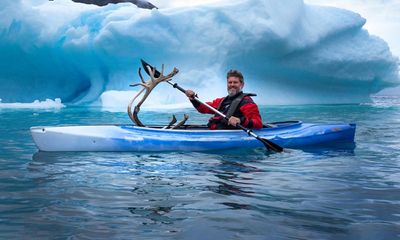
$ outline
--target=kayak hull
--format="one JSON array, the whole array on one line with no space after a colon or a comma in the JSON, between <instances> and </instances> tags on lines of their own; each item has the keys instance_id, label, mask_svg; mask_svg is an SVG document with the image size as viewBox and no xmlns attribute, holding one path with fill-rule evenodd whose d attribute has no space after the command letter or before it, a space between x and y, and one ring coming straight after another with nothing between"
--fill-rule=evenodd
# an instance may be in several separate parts
<instances>
[{"instance_id":1,"label":"kayak hull","mask_svg":"<svg viewBox=\"0 0 400 240\"><path fill-rule=\"evenodd\" d=\"M92 125L90 126L70 126L48 127L33 127L30 129L34 142L40 151L136 151L140 152L163 151L205 151L238 148L254 148L265 147L262 143L241 130L209 130L205 128L169 129L163 129L160 127L140 127L129 125ZM290 122L276 123L276 127L253 130L256 134L273 142L285 148L299 149L308 148L314 146L324 147L332 145L337 145L349 143L354 143L354 137L356 128L355 124L317 124L303 123L299 121L294 121Z\"/></svg>"}]
</instances>

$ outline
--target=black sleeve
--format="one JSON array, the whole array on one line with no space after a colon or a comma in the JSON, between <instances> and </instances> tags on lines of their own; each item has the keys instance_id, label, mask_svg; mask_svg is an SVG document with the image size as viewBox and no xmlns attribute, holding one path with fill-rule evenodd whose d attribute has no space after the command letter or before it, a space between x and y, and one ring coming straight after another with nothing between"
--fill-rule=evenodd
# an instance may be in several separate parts
<instances>
[{"instance_id":1,"label":"black sleeve","mask_svg":"<svg viewBox=\"0 0 400 240\"><path fill-rule=\"evenodd\" d=\"M197 109L200 105L200 103L198 101L194 100L190 100L190 101L195 108Z\"/></svg>"}]
</instances>

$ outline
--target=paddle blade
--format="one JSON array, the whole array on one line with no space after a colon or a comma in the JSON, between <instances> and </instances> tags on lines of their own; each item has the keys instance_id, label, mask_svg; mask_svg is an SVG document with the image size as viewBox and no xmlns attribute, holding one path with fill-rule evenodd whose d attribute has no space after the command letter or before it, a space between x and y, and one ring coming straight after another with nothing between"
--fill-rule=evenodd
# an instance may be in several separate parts
<instances>
[{"instance_id":1,"label":"paddle blade","mask_svg":"<svg viewBox=\"0 0 400 240\"><path fill-rule=\"evenodd\" d=\"M259 137L256 138L261 141L268 150L272 150L276 152L283 152L283 148L280 146L276 144L269 140Z\"/></svg>"},{"instance_id":2,"label":"paddle blade","mask_svg":"<svg viewBox=\"0 0 400 240\"><path fill-rule=\"evenodd\" d=\"M144 69L146 73L150 76L149 68L147 67L150 67L151 71L154 71L155 70L154 78L155 77L157 78L162 74L158 71L152 66L146 62L142 59L141 58L141 62Z\"/></svg>"}]
</instances>

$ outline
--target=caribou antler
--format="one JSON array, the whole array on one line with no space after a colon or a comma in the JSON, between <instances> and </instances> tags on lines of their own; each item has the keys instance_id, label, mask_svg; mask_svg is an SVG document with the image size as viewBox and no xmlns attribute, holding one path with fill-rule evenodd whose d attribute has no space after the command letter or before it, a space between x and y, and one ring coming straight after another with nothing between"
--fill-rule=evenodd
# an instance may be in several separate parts
<instances>
[{"instance_id":1,"label":"caribou antler","mask_svg":"<svg viewBox=\"0 0 400 240\"><path fill-rule=\"evenodd\" d=\"M148 66L148 71L151 79L147 81L144 80L142 75L141 72L141 68L139 68L138 74L139 74L141 81L141 83L131 84L130 86L134 87L135 86L141 86L143 87L141 91L132 99L128 106L128 114L132 121L138 126L145 126L139 119L137 115L140 110L140 107L147 98L153 89L160 83L164 81L168 81L180 71L176 68L174 68L172 72L165 76L164 75L164 65L162 65L162 70L159 76L155 77L156 69L152 69ZM139 102L135 107L133 112L132 114L131 107L133 103L139 95L140 95L144 92L145 90L145 92L142 98Z\"/></svg>"},{"instance_id":2,"label":"caribou antler","mask_svg":"<svg viewBox=\"0 0 400 240\"><path fill-rule=\"evenodd\" d=\"M176 115L172 115L172 119L168 125L163 127L163 129L168 129L172 126L177 122L177 120L175 116Z\"/></svg>"},{"instance_id":3,"label":"caribou antler","mask_svg":"<svg viewBox=\"0 0 400 240\"><path fill-rule=\"evenodd\" d=\"M183 126L185 122L189 119L189 115L185 114L184 115L184 119L175 126L171 128L174 129L176 129L182 126L182 124Z\"/></svg>"}]
</instances>

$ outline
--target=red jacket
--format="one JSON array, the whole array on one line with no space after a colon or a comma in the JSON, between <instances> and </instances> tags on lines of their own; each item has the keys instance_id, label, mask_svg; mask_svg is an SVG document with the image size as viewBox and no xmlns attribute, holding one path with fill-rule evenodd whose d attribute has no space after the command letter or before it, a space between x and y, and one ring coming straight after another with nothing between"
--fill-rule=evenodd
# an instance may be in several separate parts
<instances>
[{"instance_id":1,"label":"red jacket","mask_svg":"<svg viewBox=\"0 0 400 240\"><path fill-rule=\"evenodd\" d=\"M241 121L241 125L247 128L259 129L263 126L261 117L259 111L258 106L254 102L250 96L245 96L240 103L238 107L232 116L238 117ZM226 115L230 105L229 100L232 98L228 97L218 98L211 102L207 102L207 104L218 110ZM210 118L208 125L210 129L235 129L235 127L228 125L224 119L216 114ZM192 101L195 108L201 113L210 114L214 114L214 112L206 107L205 105L201 104L196 101Z\"/></svg>"}]
</instances>

